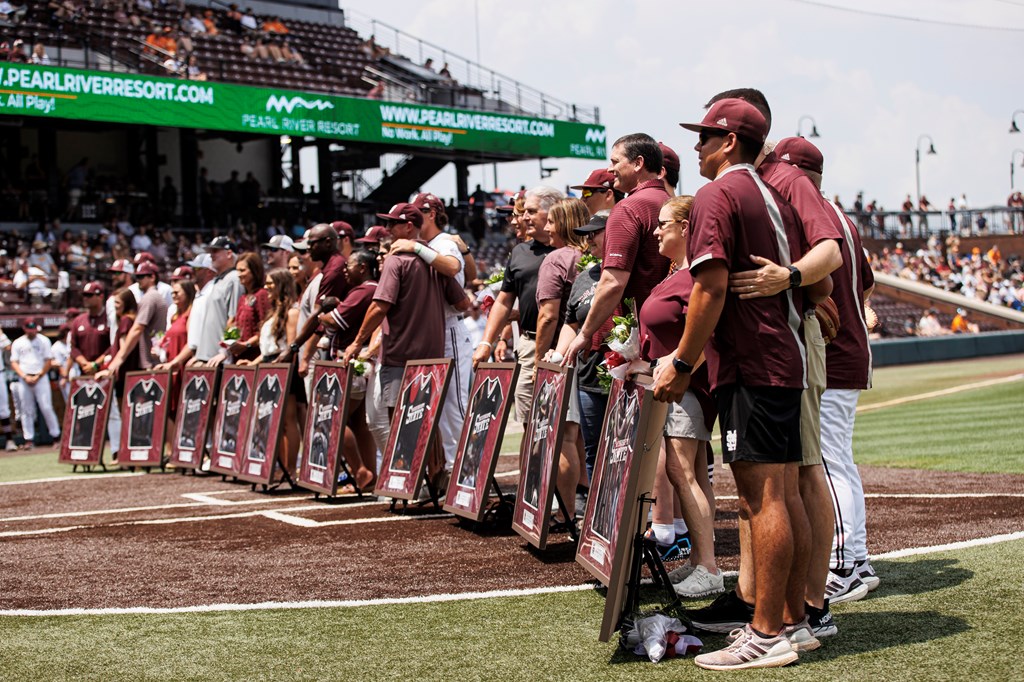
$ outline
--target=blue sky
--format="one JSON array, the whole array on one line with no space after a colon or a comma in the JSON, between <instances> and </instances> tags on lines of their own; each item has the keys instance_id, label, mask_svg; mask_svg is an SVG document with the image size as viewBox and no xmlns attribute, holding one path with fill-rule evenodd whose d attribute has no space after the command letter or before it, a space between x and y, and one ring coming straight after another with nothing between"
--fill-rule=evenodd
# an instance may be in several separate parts
<instances>
[{"instance_id":1,"label":"blue sky","mask_svg":"<svg viewBox=\"0 0 1024 682\"><path fill-rule=\"evenodd\" d=\"M726 88L753 86L765 91L773 110L772 140L794 135L801 115L812 115L822 136L815 141L826 156L824 189L850 205L858 189L893 210L914 187L914 153L919 134L931 135L938 154L921 158L922 191L938 207L964 192L972 206L1003 205L1009 192L1009 163L1015 149L1024 149L1024 133L1008 134L1012 113L1024 107L1024 0L820 0L740 0L709 3L593 0L495 2L487 0L391 0L385 3L362 0L344 3L356 22L370 16L471 59L477 54L475 7L479 12L481 63L563 100L599 106L610 140L628 132L647 132L673 147L681 157L684 192L692 192L705 182L697 173L695 135L677 127L680 121L699 120L705 100ZM497 177L502 188L540 183L537 162L500 165ZM547 183L559 187L580 182L595 166L594 162L560 159L545 163L560 169ZM454 173L447 169L426 187L446 197L454 193ZM472 170L471 184L493 185L491 166ZM863 11L926 19L934 23L870 16ZM1018 168L1018 188L1024 189L1024 168ZM857 9L856 13L822 5ZM1024 129L1024 112L1016 120Z\"/></svg>"}]
</instances>

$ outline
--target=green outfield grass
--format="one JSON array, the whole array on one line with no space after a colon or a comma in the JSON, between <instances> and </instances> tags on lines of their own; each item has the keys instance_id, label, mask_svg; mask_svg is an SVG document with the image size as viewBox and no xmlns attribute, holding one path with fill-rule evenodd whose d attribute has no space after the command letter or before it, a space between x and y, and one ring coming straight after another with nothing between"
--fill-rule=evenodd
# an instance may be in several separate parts
<instances>
[{"instance_id":1,"label":"green outfield grass","mask_svg":"<svg viewBox=\"0 0 1024 682\"><path fill-rule=\"evenodd\" d=\"M595 641L604 600L597 591L431 604L227 613L119 616L0 618L4 665L0 678L16 680L90 679L203 680L236 679L429 680L638 680L721 679L721 675L700 670L689 660L666 661L657 665L617 651L615 644ZM968 675L973 681L1019 679L1019 663L1012 634L1024 627L1022 611L1005 606L1024 600L1024 584L1004 577L1017 574L1024 552L1024 540L1001 544L877 563L883 584L869 599L833 608L842 636L827 641L819 651L803 655L799 666L765 672L733 673L730 678L819 682L823 680L941 680ZM721 636L705 638L706 647L721 646Z\"/></svg>"},{"instance_id":2,"label":"green outfield grass","mask_svg":"<svg viewBox=\"0 0 1024 682\"><path fill-rule=\"evenodd\" d=\"M6 457L0 457L0 482L10 482L60 477L72 475L72 466L58 463L58 450L54 450ZM106 473L117 473L125 471L109 464L109 454L104 457L108 464L108 469ZM104 473L102 469L94 466L89 474L79 469L81 473L74 475L88 476L92 473Z\"/></svg>"}]
</instances>

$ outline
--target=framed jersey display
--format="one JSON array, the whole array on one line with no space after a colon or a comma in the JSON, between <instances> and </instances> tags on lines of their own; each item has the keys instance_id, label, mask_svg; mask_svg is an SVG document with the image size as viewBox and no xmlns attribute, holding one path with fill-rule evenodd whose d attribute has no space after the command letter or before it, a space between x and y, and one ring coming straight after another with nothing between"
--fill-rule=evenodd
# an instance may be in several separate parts
<instances>
[{"instance_id":1,"label":"framed jersey display","mask_svg":"<svg viewBox=\"0 0 1024 682\"><path fill-rule=\"evenodd\" d=\"M176 426L171 445L170 463L179 468L199 468L202 463L212 408L215 402L218 372L216 368L197 366L184 368Z\"/></svg>"},{"instance_id":2,"label":"framed jersey display","mask_svg":"<svg viewBox=\"0 0 1024 682\"><path fill-rule=\"evenodd\" d=\"M511 405L514 401L514 390L519 371L518 363L486 363L478 366L469 395L468 411L453 465L453 472L445 498L444 510L475 521L483 520L490 486L498 458L499 450Z\"/></svg>"},{"instance_id":3,"label":"framed jersey display","mask_svg":"<svg viewBox=\"0 0 1024 682\"><path fill-rule=\"evenodd\" d=\"M118 464L122 467L146 467L162 465L170 384L170 371L145 370L136 372L129 372L125 375L124 394L121 398L122 429L121 434L121 447L118 457Z\"/></svg>"},{"instance_id":4,"label":"framed jersey display","mask_svg":"<svg viewBox=\"0 0 1024 682\"><path fill-rule=\"evenodd\" d=\"M253 402L250 398L254 392L257 367L250 365L244 366L230 365L223 367L214 424L213 450L210 456L210 471L226 475L237 476L240 470L241 458L241 451L246 442Z\"/></svg>"},{"instance_id":5,"label":"framed jersey display","mask_svg":"<svg viewBox=\"0 0 1024 682\"><path fill-rule=\"evenodd\" d=\"M522 440L520 456L520 474L512 520L513 529L538 549L544 549L546 545L564 424L572 382L573 368L538 361L530 413Z\"/></svg>"},{"instance_id":6,"label":"framed jersey display","mask_svg":"<svg viewBox=\"0 0 1024 682\"><path fill-rule=\"evenodd\" d=\"M600 636L600 641L607 641L619 625L640 506L637 500L642 494L651 493L668 407L667 403L654 401L650 377L637 377L635 381L612 380L591 485L591 490L581 528L576 560L607 588L606 605Z\"/></svg>"},{"instance_id":7,"label":"framed jersey display","mask_svg":"<svg viewBox=\"0 0 1024 682\"><path fill-rule=\"evenodd\" d=\"M70 381L68 405L64 415L62 433L66 435L62 440L58 462L76 465L98 465L102 463L102 454L106 439L107 420L110 406L113 384L110 378L98 380L85 376L80 376Z\"/></svg>"},{"instance_id":8,"label":"framed jersey display","mask_svg":"<svg viewBox=\"0 0 1024 682\"><path fill-rule=\"evenodd\" d=\"M242 441L245 445L240 452L240 462L238 477L243 480L255 483L269 484L273 477L277 454L278 437L282 426L284 410L284 402L288 397L288 384L291 373L291 365L286 363L258 364L253 393L251 397L250 422L246 438Z\"/></svg>"},{"instance_id":9,"label":"framed jersey display","mask_svg":"<svg viewBox=\"0 0 1024 682\"><path fill-rule=\"evenodd\" d=\"M331 496L336 496L338 474L340 469L345 425L348 420L348 399L351 391L352 373L341 363L315 361L311 366L312 378L312 388L303 435L303 453L296 475L296 482L301 487Z\"/></svg>"},{"instance_id":10,"label":"framed jersey display","mask_svg":"<svg viewBox=\"0 0 1024 682\"><path fill-rule=\"evenodd\" d=\"M450 376L451 359L409 361L405 367L399 396L391 422L389 437L383 456L375 494L398 499L415 499L418 494L427 460L428 451L436 430L440 411L443 404Z\"/></svg>"}]
</instances>

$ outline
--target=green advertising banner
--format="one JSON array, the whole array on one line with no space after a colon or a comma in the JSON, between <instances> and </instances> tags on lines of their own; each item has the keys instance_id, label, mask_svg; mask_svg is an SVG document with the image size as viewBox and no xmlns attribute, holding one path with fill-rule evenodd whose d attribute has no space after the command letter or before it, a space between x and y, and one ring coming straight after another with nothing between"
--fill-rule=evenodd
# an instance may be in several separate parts
<instances>
[{"instance_id":1,"label":"green advertising banner","mask_svg":"<svg viewBox=\"0 0 1024 682\"><path fill-rule=\"evenodd\" d=\"M174 127L252 132L273 135L295 135L420 147L506 153L524 156L605 159L605 131L604 126L491 113L236 85L31 65L0 65L0 115L25 115Z\"/></svg>"}]
</instances>

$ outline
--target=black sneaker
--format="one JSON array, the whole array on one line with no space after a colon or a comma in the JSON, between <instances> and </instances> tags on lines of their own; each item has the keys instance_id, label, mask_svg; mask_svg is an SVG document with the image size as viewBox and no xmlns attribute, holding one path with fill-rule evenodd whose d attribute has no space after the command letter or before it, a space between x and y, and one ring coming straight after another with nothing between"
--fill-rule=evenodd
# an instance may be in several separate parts
<instances>
[{"instance_id":1,"label":"black sneaker","mask_svg":"<svg viewBox=\"0 0 1024 682\"><path fill-rule=\"evenodd\" d=\"M815 637L819 639L836 635L838 631L829 608L829 601L825 600L823 608L819 609L809 604L805 604L805 609L809 622L810 627Z\"/></svg>"},{"instance_id":2,"label":"black sneaker","mask_svg":"<svg viewBox=\"0 0 1024 682\"><path fill-rule=\"evenodd\" d=\"M689 610L685 612L691 621L694 628L708 632L726 634L737 628L742 628L751 622L754 614L754 606L746 603L739 598L734 591L728 591L717 598L708 606L701 609Z\"/></svg>"},{"instance_id":3,"label":"black sneaker","mask_svg":"<svg viewBox=\"0 0 1024 682\"><path fill-rule=\"evenodd\" d=\"M682 560L688 558L691 552L691 546L688 534L680 535L676 535L675 539L671 544L663 545L657 542L653 530L649 528L644 535L644 542L646 546L657 553L663 562L669 562Z\"/></svg>"}]
</instances>

